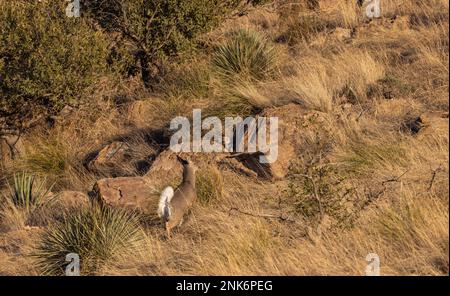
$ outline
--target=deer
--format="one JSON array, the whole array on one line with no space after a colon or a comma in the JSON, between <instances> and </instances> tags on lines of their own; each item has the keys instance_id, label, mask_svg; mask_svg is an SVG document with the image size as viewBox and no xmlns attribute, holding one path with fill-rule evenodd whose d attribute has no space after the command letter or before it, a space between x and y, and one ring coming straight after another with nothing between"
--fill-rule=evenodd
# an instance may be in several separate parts
<instances>
[{"instance_id":1,"label":"deer","mask_svg":"<svg viewBox=\"0 0 450 296\"><path fill-rule=\"evenodd\" d=\"M161 192L157 213L164 223L168 238L171 239L171 232L175 227L179 226L183 223L183 219L185 215L191 208L197 197L195 185L195 175L197 168L192 162L191 160L187 160L182 158L177 155L177 158L183 166L183 179L181 185L175 190L170 186L167 187Z\"/></svg>"}]
</instances>

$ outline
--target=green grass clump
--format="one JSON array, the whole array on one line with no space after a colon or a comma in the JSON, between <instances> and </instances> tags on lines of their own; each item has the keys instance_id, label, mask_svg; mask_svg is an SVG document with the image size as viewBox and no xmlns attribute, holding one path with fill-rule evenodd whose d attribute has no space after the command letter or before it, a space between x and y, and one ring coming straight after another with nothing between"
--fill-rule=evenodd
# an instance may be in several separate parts
<instances>
[{"instance_id":1,"label":"green grass clump","mask_svg":"<svg viewBox=\"0 0 450 296\"><path fill-rule=\"evenodd\" d=\"M68 213L64 216L63 221L50 227L44 234L37 250L34 255L43 273L49 275L63 275L68 262L66 262L66 255L70 253L77 253L80 259L80 271L82 275L91 275L100 272L103 267L120 259L127 255L135 254L143 249L144 243L144 235L139 223L139 217L135 214L129 213L119 209L95 206L94 208L79 209L74 212Z\"/></svg>"},{"instance_id":2,"label":"green grass clump","mask_svg":"<svg viewBox=\"0 0 450 296\"><path fill-rule=\"evenodd\" d=\"M391 144L386 143L379 145L370 145L358 144L352 145L350 152L341 159L347 166L350 172L358 173L368 173L377 168L381 168L390 166L393 164L404 167L408 166L408 159L404 149L396 143Z\"/></svg>"},{"instance_id":3,"label":"green grass clump","mask_svg":"<svg viewBox=\"0 0 450 296\"><path fill-rule=\"evenodd\" d=\"M245 30L239 30L231 34L230 39L217 48L213 58L213 64L219 75L228 80L229 79L233 80L237 76L240 78L244 77L258 80L262 80L271 76L275 73L276 58L275 49L268 42L265 38L255 31Z\"/></svg>"},{"instance_id":4,"label":"green grass clump","mask_svg":"<svg viewBox=\"0 0 450 296\"><path fill-rule=\"evenodd\" d=\"M11 189L10 200L16 207L25 209L27 212L31 212L35 209L40 207L45 203L45 198L49 192L49 190L44 188L44 183L35 183L36 180L34 175L23 172L23 173L14 175L14 188Z\"/></svg>"},{"instance_id":5,"label":"green grass clump","mask_svg":"<svg viewBox=\"0 0 450 296\"><path fill-rule=\"evenodd\" d=\"M46 139L38 142L38 145L36 145L22 157L18 160L17 165L22 169L34 172L40 175L46 176L55 179L63 178L69 166L69 156L67 152L68 148L60 142L54 139Z\"/></svg>"},{"instance_id":6,"label":"green grass clump","mask_svg":"<svg viewBox=\"0 0 450 296\"><path fill-rule=\"evenodd\" d=\"M221 199L223 192L223 180L222 176L220 172L216 167L211 166L198 171L196 177L196 188L198 201L203 205L207 205L213 202Z\"/></svg>"}]
</instances>

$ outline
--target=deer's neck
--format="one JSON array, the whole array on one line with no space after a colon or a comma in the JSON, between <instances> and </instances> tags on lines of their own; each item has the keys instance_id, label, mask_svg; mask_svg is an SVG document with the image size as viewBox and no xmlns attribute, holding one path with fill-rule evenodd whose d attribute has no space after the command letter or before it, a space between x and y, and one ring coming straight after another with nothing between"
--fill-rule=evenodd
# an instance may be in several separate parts
<instances>
[{"instance_id":1,"label":"deer's neck","mask_svg":"<svg viewBox=\"0 0 450 296\"><path fill-rule=\"evenodd\" d=\"M185 184L189 184L195 188L195 172L193 168L189 166L185 166L183 170L183 183Z\"/></svg>"}]
</instances>

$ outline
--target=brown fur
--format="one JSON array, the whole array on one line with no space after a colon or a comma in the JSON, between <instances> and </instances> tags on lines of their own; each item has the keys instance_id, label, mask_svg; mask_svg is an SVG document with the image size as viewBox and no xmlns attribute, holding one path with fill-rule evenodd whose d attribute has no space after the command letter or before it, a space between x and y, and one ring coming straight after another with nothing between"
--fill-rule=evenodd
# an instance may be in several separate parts
<instances>
[{"instance_id":1,"label":"brown fur","mask_svg":"<svg viewBox=\"0 0 450 296\"><path fill-rule=\"evenodd\" d=\"M195 184L195 174L196 168L191 162L187 161L181 160L183 164L183 179L182 183L176 190L172 199L170 203L171 210L171 214L168 220L165 224L167 235L170 239L170 234L172 229L182 224L184 215L189 211L197 197L196 193Z\"/></svg>"}]
</instances>

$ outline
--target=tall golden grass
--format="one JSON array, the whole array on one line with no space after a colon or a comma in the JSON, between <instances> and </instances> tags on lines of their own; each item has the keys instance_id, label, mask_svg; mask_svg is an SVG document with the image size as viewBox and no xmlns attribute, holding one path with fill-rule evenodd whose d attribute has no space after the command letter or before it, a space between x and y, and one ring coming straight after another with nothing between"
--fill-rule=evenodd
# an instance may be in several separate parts
<instances>
[{"instance_id":1,"label":"tall golden grass","mask_svg":"<svg viewBox=\"0 0 450 296\"><path fill-rule=\"evenodd\" d=\"M383 1L382 18L368 22L354 0L321 1L318 11L306 10L300 1L275 1L277 5L252 10L245 16L228 20L218 29L201 37L206 49L186 62L172 65L158 89L150 96L131 87L130 81L114 85L107 81L93 87L91 105L76 110L74 116L50 131L35 131L24 137L28 152L5 171L8 176L23 169L32 169L52 180L65 180L57 184L58 190L72 189L87 192L99 176L83 168L82 157L120 135L131 135L125 139L134 145L144 141L136 130L163 130L175 115L191 116L193 107L203 108L205 114L233 115L237 112L253 113L266 107L296 102L306 110L322 112L329 120L331 151L322 151L320 146L306 146L303 155L326 155L326 161L315 163L311 170L330 165L354 195L355 221L343 228L329 215L313 222L299 211L288 192L289 185L304 186L296 178L269 183L240 175L228 169L207 168L200 175L198 182L203 202L194 206L193 213L169 241L165 239L163 227L144 225L146 250L136 255L125 254L126 260L109 263L99 274L168 275L365 275L366 255L375 252L381 259L381 275L448 275L449 254L448 119L440 118L438 127L428 126L416 135L405 128L405 122L426 112L448 113L448 1L432 0ZM215 48L226 41L228 33L243 29L263 33L277 52L275 75L264 79L253 79L229 86L216 82L222 78L214 70L212 60ZM0 274L42 274L31 254L45 229L31 229L25 225L22 229L0 234ZM116 106L113 97L118 93L140 100L123 106ZM350 30L351 39L330 38L337 28ZM297 160L301 169L309 165L302 158ZM195 79L185 73L200 73ZM308 130L313 141L316 130ZM334 180L334 176L325 176L323 180Z\"/></svg>"}]
</instances>

